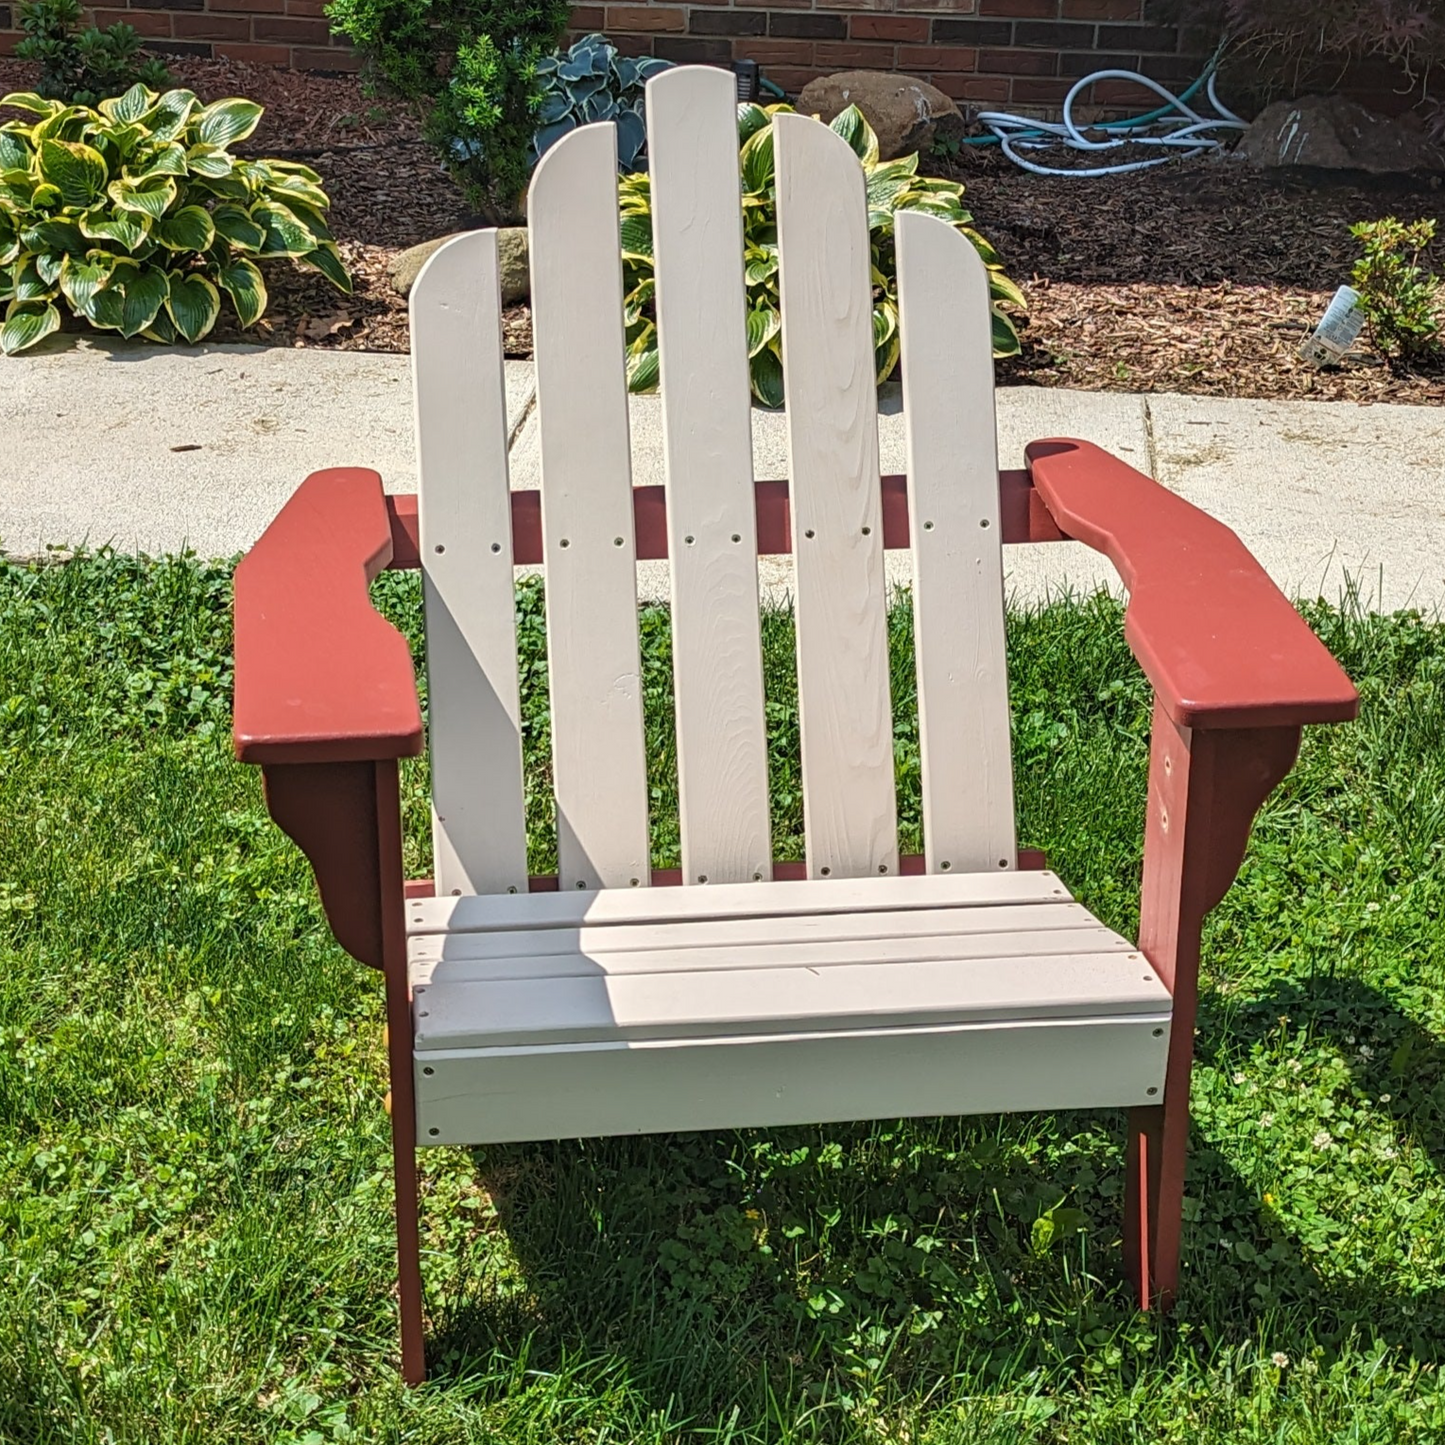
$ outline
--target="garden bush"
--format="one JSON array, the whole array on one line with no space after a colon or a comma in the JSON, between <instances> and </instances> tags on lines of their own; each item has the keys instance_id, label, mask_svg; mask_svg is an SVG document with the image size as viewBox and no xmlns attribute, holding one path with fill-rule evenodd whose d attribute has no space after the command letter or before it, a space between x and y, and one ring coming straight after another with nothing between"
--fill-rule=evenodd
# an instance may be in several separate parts
<instances>
[{"instance_id":1,"label":"garden bush","mask_svg":"<svg viewBox=\"0 0 1445 1445\"><path fill-rule=\"evenodd\" d=\"M18 17L25 36L14 52L19 59L39 63L42 72L37 92L45 98L92 106L99 100L119 95L138 82L159 90L169 85L171 78L163 62L141 54L139 37L133 27L121 21L103 30L94 26L78 29L84 13L78 0L35 0L18 5Z\"/></svg>"},{"instance_id":2,"label":"garden bush","mask_svg":"<svg viewBox=\"0 0 1445 1445\"><path fill-rule=\"evenodd\" d=\"M1421 257L1436 235L1436 222L1431 219L1405 224L1392 216L1378 221L1352 224L1350 233L1362 243L1362 254L1353 267L1352 279L1375 346L1396 366L1409 366L1438 350L1440 278L1420 264Z\"/></svg>"},{"instance_id":3,"label":"garden bush","mask_svg":"<svg viewBox=\"0 0 1445 1445\"><path fill-rule=\"evenodd\" d=\"M646 145L645 84L654 75L670 67L671 61L648 58L636 59L624 56L600 34L591 34L576 42L569 50L543 58L536 66L540 97L532 146L533 165L550 146L579 125L610 120L616 123L619 168L625 173L637 170Z\"/></svg>"},{"instance_id":4,"label":"garden bush","mask_svg":"<svg viewBox=\"0 0 1445 1445\"><path fill-rule=\"evenodd\" d=\"M540 100L535 67L552 52L571 14L567 0L333 0L326 10L335 29L349 38L363 56L368 76L402 97L427 103L426 134L468 196L468 204L491 220L507 220L517 213L530 170L530 151Z\"/></svg>"},{"instance_id":5,"label":"garden bush","mask_svg":"<svg viewBox=\"0 0 1445 1445\"><path fill-rule=\"evenodd\" d=\"M34 345L61 325L60 303L95 327L162 342L200 340L213 329L224 291L243 327L253 324L265 311L268 294L257 262L288 257L320 272L345 292L352 284L324 218L330 203L314 170L287 161L239 159L227 148L252 134L264 109L250 100L230 97L203 107L191 91L176 89L159 95L140 84L93 109L25 93L6 95L0 103L34 118L0 125L0 301L8 302L0 346L7 355Z\"/></svg>"},{"instance_id":6,"label":"garden bush","mask_svg":"<svg viewBox=\"0 0 1445 1445\"><path fill-rule=\"evenodd\" d=\"M1003 306L1026 307L1025 298L988 242L971 227L972 215L962 207L962 185L917 174L918 155L880 162L877 138L856 106L850 106L832 122L831 128L846 139L860 159L866 174L874 275L874 325L877 380L886 380L897 366L899 347L894 217L897 210L924 210L950 221L971 240L988 269L993 307L994 356L1011 356L1020 350L1017 332ZM748 343L752 389L757 400L768 407L782 405L781 324L772 118L791 106L739 106L740 163L743 193L745 278L748 302ZM659 358L654 303L655 274L652 241L650 179L645 173L622 177L619 183L630 389L648 391L659 383Z\"/></svg>"}]
</instances>

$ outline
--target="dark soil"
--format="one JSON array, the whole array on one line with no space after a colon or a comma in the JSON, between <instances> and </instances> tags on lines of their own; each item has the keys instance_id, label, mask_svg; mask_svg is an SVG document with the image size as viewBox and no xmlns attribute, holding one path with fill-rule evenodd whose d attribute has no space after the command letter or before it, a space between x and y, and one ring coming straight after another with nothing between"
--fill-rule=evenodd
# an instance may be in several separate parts
<instances>
[{"instance_id":1,"label":"dark soil","mask_svg":"<svg viewBox=\"0 0 1445 1445\"><path fill-rule=\"evenodd\" d=\"M977 225L994 243L1030 300L1023 355L1000 366L1000 382L1094 389L1440 404L1445 401L1445 366L1397 376L1364 346L1340 368L1319 372L1295 353L1338 285L1347 282L1355 251L1349 223L1388 215L1445 220L1445 192L1438 177L1383 185L1326 178L1280 180L1231 159L1186 161L1133 175L1089 179L1037 177L1020 171L993 150L969 147L957 159L929 162L928 169L964 182ZM266 114L247 150L307 160L322 176L333 202L333 226L356 285L345 297L316 274L278 265L268 269L271 309L252 333L222 322L214 339L388 351L408 349L405 302L390 289L386 267L399 250L468 224L464 199L421 138L419 118L404 106L374 98L356 78L307 75L237 62L176 60L172 72L205 100L242 93L266 105ZM508 354L530 354L530 321L526 306L506 315ZM0 88L19 89L33 84L33 72L16 61L0 61Z\"/></svg>"}]
</instances>

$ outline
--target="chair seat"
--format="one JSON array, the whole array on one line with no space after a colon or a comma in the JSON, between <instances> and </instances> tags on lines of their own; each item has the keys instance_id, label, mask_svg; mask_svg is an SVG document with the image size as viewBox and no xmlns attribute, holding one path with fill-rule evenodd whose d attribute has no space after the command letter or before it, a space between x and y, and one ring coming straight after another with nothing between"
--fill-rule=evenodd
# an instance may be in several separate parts
<instances>
[{"instance_id":1,"label":"chair seat","mask_svg":"<svg viewBox=\"0 0 1445 1445\"><path fill-rule=\"evenodd\" d=\"M424 1143L463 1143L947 1113L1145 1103L1162 1088L1170 996L1135 946L1097 921L1046 871L413 900L408 907L419 1135Z\"/></svg>"}]
</instances>

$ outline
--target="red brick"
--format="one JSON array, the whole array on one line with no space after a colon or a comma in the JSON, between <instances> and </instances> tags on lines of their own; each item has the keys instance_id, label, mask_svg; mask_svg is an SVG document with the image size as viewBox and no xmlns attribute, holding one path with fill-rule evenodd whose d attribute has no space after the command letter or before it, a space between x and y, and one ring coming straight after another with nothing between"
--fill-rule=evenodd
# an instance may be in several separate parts
<instances>
[{"instance_id":1,"label":"red brick","mask_svg":"<svg viewBox=\"0 0 1445 1445\"><path fill-rule=\"evenodd\" d=\"M685 31L685 12L678 8L636 5L630 6L615 6L609 5L606 10L605 30L609 32L644 33L670 32L679 34Z\"/></svg>"},{"instance_id":2,"label":"red brick","mask_svg":"<svg viewBox=\"0 0 1445 1445\"><path fill-rule=\"evenodd\" d=\"M752 58L765 68L777 65L808 66L814 62L814 42L806 40L762 39L747 39L737 42L737 52L740 58Z\"/></svg>"},{"instance_id":3,"label":"red brick","mask_svg":"<svg viewBox=\"0 0 1445 1445\"><path fill-rule=\"evenodd\" d=\"M585 34L600 31L605 23L603 8L598 7L577 7L573 10L569 24L571 29Z\"/></svg>"},{"instance_id":4,"label":"red brick","mask_svg":"<svg viewBox=\"0 0 1445 1445\"><path fill-rule=\"evenodd\" d=\"M178 38L223 41L250 41L251 22L248 17L203 14L176 14L173 18L173 33Z\"/></svg>"},{"instance_id":5,"label":"red brick","mask_svg":"<svg viewBox=\"0 0 1445 1445\"><path fill-rule=\"evenodd\" d=\"M275 41L295 45L326 46L330 38L330 26L322 20L297 19L267 15L257 15L253 21L253 38L257 41Z\"/></svg>"},{"instance_id":6,"label":"red brick","mask_svg":"<svg viewBox=\"0 0 1445 1445\"><path fill-rule=\"evenodd\" d=\"M652 53L652 37L648 35L614 34L609 36L609 40L621 54L632 57L650 57Z\"/></svg>"},{"instance_id":7,"label":"red brick","mask_svg":"<svg viewBox=\"0 0 1445 1445\"><path fill-rule=\"evenodd\" d=\"M896 9L901 12L906 11L945 11L960 16L973 14L976 10L976 0L941 0L896 0Z\"/></svg>"},{"instance_id":8,"label":"red brick","mask_svg":"<svg viewBox=\"0 0 1445 1445\"><path fill-rule=\"evenodd\" d=\"M324 17L327 0L286 0L285 13L289 16L295 16L313 18Z\"/></svg>"},{"instance_id":9,"label":"red brick","mask_svg":"<svg viewBox=\"0 0 1445 1445\"><path fill-rule=\"evenodd\" d=\"M837 70L862 69L888 71L895 68L896 51L894 46L882 44L863 44L848 42L822 42L817 43L815 54L818 65Z\"/></svg>"},{"instance_id":10,"label":"red brick","mask_svg":"<svg viewBox=\"0 0 1445 1445\"><path fill-rule=\"evenodd\" d=\"M899 56L900 67L912 73L937 71L972 72L978 68L978 52L970 48L950 46L911 46L900 47Z\"/></svg>"},{"instance_id":11,"label":"red brick","mask_svg":"<svg viewBox=\"0 0 1445 1445\"><path fill-rule=\"evenodd\" d=\"M86 12L92 23L98 27L107 27L117 22L129 23L141 37L165 37L171 34L170 15L164 12L120 10L95 10Z\"/></svg>"},{"instance_id":12,"label":"red brick","mask_svg":"<svg viewBox=\"0 0 1445 1445\"><path fill-rule=\"evenodd\" d=\"M1060 0L979 0L978 13L983 16L1002 16L1035 19L1058 19Z\"/></svg>"},{"instance_id":13,"label":"red brick","mask_svg":"<svg viewBox=\"0 0 1445 1445\"><path fill-rule=\"evenodd\" d=\"M1070 80L1021 77L1013 80L1012 86L1011 101L1035 103L1062 102L1074 83Z\"/></svg>"},{"instance_id":14,"label":"red brick","mask_svg":"<svg viewBox=\"0 0 1445 1445\"><path fill-rule=\"evenodd\" d=\"M981 73L1019 75L1052 76L1057 73L1058 57L1055 52L1041 51L982 49L978 54L978 69Z\"/></svg>"},{"instance_id":15,"label":"red brick","mask_svg":"<svg viewBox=\"0 0 1445 1445\"><path fill-rule=\"evenodd\" d=\"M285 0L224 0L216 8L224 13L239 12L256 12L281 14L284 10Z\"/></svg>"},{"instance_id":16,"label":"red brick","mask_svg":"<svg viewBox=\"0 0 1445 1445\"><path fill-rule=\"evenodd\" d=\"M343 46L325 49L293 48L291 52L291 64L293 69L304 70L355 73L361 70L362 60L358 54Z\"/></svg>"},{"instance_id":17,"label":"red brick","mask_svg":"<svg viewBox=\"0 0 1445 1445\"><path fill-rule=\"evenodd\" d=\"M771 11L783 9L806 9L810 7L811 0L733 0L739 8L759 8Z\"/></svg>"},{"instance_id":18,"label":"red brick","mask_svg":"<svg viewBox=\"0 0 1445 1445\"><path fill-rule=\"evenodd\" d=\"M768 79L790 93L801 91L809 81L815 78L819 72L815 69L795 68L786 68L768 69L767 74Z\"/></svg>"},{"instance_id":19,"label":"red brick","mask_svg":"<svg viewBox=\"0 0 1445 1445\"><path fill-rule=\"evenodd\" d=\"M891 11L895 8L893 0L821 0L828 10L835 11L841 10L856 11Z\"/></svg>"},{"instance_id":20,"label":"red brick","mask_svg":"<svg viewBox=\"0 0 1445 1445\"><path fill-rule=\"evenodd\" d=\"M849 21L849 39L863 41L926 42L929 36L930 21L923 17L914 17L867 15L853 15Z\"/></svg>"},{"instance_id":21,"label":"red brick","mask_svg":"<svg viewBox=\"0 0 1445 1445\"><path fill-rule=\"evenodd\" d=\"M215 54L220 57L258 64L267 64L290 67L292 50L284 46L245 44L235 44L223 42L215 46Z\"/></svg>"},{"instance_id":22,"label":"red brick","mask_svg":"<svg viewBox=\"0 0 1445 1445\"><path fill-rule=\"evenodd\" d=\"M1124 21L1141 19L1142 8L1141 0L1062 0L1061 18L1068 20L1091 20Z\"/></svg>"},{"instance_id":23,"label":"red brick","mask_svg":"<svg viewBox=\"0 0 1445 1445\"><path fill-rule=\"evenodd\" d=\"M973 100L985 102L1006 102L1009 98L1009 80L1001 78L982 77L941 73L934 76L933 83L944 93L957 100Z\"/></svg>"}]
</instances>

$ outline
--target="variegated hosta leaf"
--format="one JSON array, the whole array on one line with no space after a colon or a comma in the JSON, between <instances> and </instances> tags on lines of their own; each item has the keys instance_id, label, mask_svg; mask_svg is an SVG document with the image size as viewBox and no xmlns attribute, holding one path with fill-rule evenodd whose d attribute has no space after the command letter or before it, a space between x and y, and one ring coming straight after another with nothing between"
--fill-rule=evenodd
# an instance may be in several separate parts
<instances>
[{"instance_id":1,"label":"variegated hosta leaf","mask_svg":"<svg viewBox=\"0 0 1445 1445\"><path fill-rule=\"evenodd\" d=\"M321 184L321 177L314 169L297 162L267 157L266 164L276 176L295 176L317 185Z\"/></svg>"},{"instance_id":2,"label":"variegated hosta leaf","mask_svg":"<svg viewBox=\"0 0 1445 1445\"><path fill-rule=\"evenodd\" d=\"M121 96L100 101L97 109L108 119L125 124L133 123L141 119L156 101L156 94L138 82Z\"/></svg>"},{"instance_id":3,"label":"variegated hosta leaf","mask_svg":"<svg viewBox=\"0 0 1445 1445\"><path fill-rule=\"evenodd\" d=\"M753 359L781 333L781 315L776 309L768 307L749 310L746 321L748 354Z\"/></svg>"},{"instance_id":4,"label":"variegated hosta leaf","mask_svg":"<svg viewBox=\"0 0 1445 1445\"><path fill-rule=\"evenodd\" d=\"M230 98L217 101L205 107L194 119L196 139L201 143L221 147L228 146L251 135L263 114L263 106L242 98Z\"/></svg>"},{"instance_id":5,"label":"variegated hosta leaf","mask_svg":"<svg viewBox=\"0 0 1445 1445\"><path fill-rule=\"evenodd\" d=\"M177 142L168 142L152 149L149 149L134 157L132 163L126 166L125 175L128 179L137 180L156 175L185 176L187 172L187 151Z\"/></svg>"},{"instance_id":6,"label":"variegated hosta leaf","mask_svg":"<svg viewBox=\"0 0 1445 1445\"><path fill-rule=\"evenodd\" d=\"M82 253L88 249L86 242L78 225L68 220L53 219L43 221L23 231L21 236L22 244L31 252L52 251Z\"/></svg>"},{"instance_id":7,"label":"variegated hosta leaf","mask_svg":"<svg viewBox=\"0 0 1445 1445\"><path fill-rule=\"evenodd\" d=\"M655 289L655 279L648 277L628 292L624 299L624 324L629 327L633 326L642 318L644 308L653 301Z\"/></svg>"},{"instance_id":8,"label":"variegated hosta leaf","mask_svg":"<svg viewBox=\"0 0 1445 1445\"><path fill-rule=\"evenodd\" d=\"M1011 319L995 308L992 313L992 340L994 357L999 358L1017 355L1021 349L1017 331Z\"/></svg>"},{"instance_id":9,"label":"variegated hosta leaf","mask_svg":"<svg viewBox=\"0 0 1445 1445\"><path fill-rule=\"evenodd\" d=\"M74 142L82 140L89 126L92 113L85 107L72 105L61 107L48 117L37 124L31 132L31 139L37 146L46 139Z\"/></svg>"},{"instance_id":10,"label":"variegated hosta leaf","mask_svg":"<svg viewBox=\"0 0 1445 1445\"><path fill-rule=\"evenodd\" d=\"M774 130L770 125L749 138L740 151L740 164L743 192L752 193L770 192L774 184Z\"/></svg>"},{"instance_id":11,"label":"variegated hosta leaf","mask_svg":"<svg viewBox=\"0 0 1445 1445\"><path fill-rule=\"evenodd\" d=\"M898 327L898 314L896 306L893 302L887 301L874 307L873 314L873 332L875 349L883 347L896 334Z\"/></svg>"},{"instance_id":12,"label":"variegated hosta leaf","mask_svg":"<svg viewBox=\"0 0 1445 1445\"><path fill-rule=\"evenodd\" d=\"M111 287L119 289L122 299L121 332L128 338L145 333L160 314L169 296L170 282L165 272L156 267L138 267L112 279Z\"/></svg>"},{"instance_id":13,"label":"variegated hosta leaf","mask_svg":"<svg viewBox=\"0 0 1445 1445\"><path fill-rule=\"evenodd\" d=\"M266 233L242 208L232 205L221 205L211 215L216 232L238 249L253 251L259 251L265 242Z\"/></svg>"},{"instance_id":14,"label":"variegated hosta leaf","mask_svg":"<svg viewBox=\"0 0 1445 1445\"><path fill-rule=\"evenodd\" d=\"M203 276L196 272L185 273L173 272L169 275L170 290L166 303L166 311L179 334L188 342L194 343L209 333L219 316L220 301L216 287Z\"/></svg>"},{"instance_id":15,"label":"variegated hosta leaf","mask_svg":"<svg viewBox=\"0 0 1445 1445\"><path fill-rule=\"evenodd\" d=\"M121 211L109 216L101 208L81 215L79 221L80 230L85 237L94 240L111 241L132 252L147 238L152 221L148 215L134 211Z\"/></svg>"},{"instance_id":16,"label":"variegated hosta leaf","mask_svg":"<svg viewBox=\"0 0 1445 1445\"><path fill-rule=\"evenodd\" d=\"M30 92L11 92L0 98L0 108L14 108L42 118L48 117L66 108L62 102L47 99Z\"/></svg>"},{"instance_id":17,"label":"variegated hosta leaf","mask_svg":"<svg viewBox=\"0 0 1445 1445\"><path fill-rule=\"evenodd\" d=\"M655 332L648 345L635 352L629 350L627 361L627 374L628 390L637 393L649 392L658 388L660 373L660 358Z\"/></svg>"},{"instance_id":18,"label":"variegated hosta leaf","mask_svg":"<svg viewBox=\"0 0 1445 1445\"><path fill-rule=\"evenodd\" d=\"M285 208L308 230L317 242L334 239L327 223L324 213L309 205L300 199L283 193L278 194L273 189L270 193L272 203Z\"/></svg>"},{"instance_id":19,"label":"variegated hosta leaf","mask_svg":"<svg viewBox=\"0 0 1445 1445\"><path fill-rule=\"evenodd\" d=\"M256 203L250 210L251 219L263 229L264 237L259 254L264 257L301 257L316 247L316 239L288 208L264 201Z\"/></svg>"},{"instance_id":20,"label":"variegated hosta leaf","mask_svg":"<svg viewBox=\"0 0 1445 1445\"><path fill-rule=\"evenodd\" d=\"M152 139L159 142L177 140L186 128L198 104L197 98L192 92L182 89L175 89L165 93L159 97L149 117Z\"/></svg>"},{"instance_id":21,"label":"variegated hosta leaf","mask_svg":"<svg viewBox=\"0 0 1445 1445\"><path fill-rule=\"evenodd\" d=\"M167 313L163 310L156 315L151 326L140 333L143 338L160 344L168 345L177 341L178 333Z\"/></svg>"},{"instance_id":22,"label":"variegated hosta leaf","mask_svg":"<svg viewBox=\"0 0 1445 1445\"><path fill-rule=\"evenodd\" d=\"M58 187L49 183L43 182L35 185L28 198L28 204L35 209L47 210L61 204L61 194Z\"/></svg>"},{"instance_id":23,"label":"variegated hosta leaf","mask_svg":"<svg viewBox=\"0 0 1445 1445\"><path fill-rule=\"evenodd\" d=\"M1027 311L1027 300L1021 288L1000 270L990 270L989 275L991 301L1004 302L1014 305L1022 311Z\"/></svg>"},{"instance_id":24,"label":"variegated hosta leaf","mask_svg":"<svg viewBox=\"0 0 1445 1445\"><path fill-rule=\"evenodd\" d=\"M31 161L31 150L17 134L0 128L0 174L10 171L28 172Z\"/></svg>"},{"instance_id":25,"label":"variegated hosta leaf","mask_svg":"<svg viewBox=\"0 0 1445 1445\"><path fill-rule=\"evenodd\" d=\"M97 252L93 258L83 259L67 257L61 269L59 278L61 291L76 312L92 320L93 303L96 296L108 281L115 268L115 258Z\"/></svg>"},{"instance_id":26,"label":"variegated hosta leaf","mask_svg":"<svg viewBox=\"0 0 1445 1445\"><path fill-rule=\"evenodd\" d=\"M217 283L229 296L243 328L253 325L265 311L268 300L266 288L260 271L253 263L238 257L228 264L220 267L213 273Z\"/></svg>"},{"instance_id":27,"label":"variegated hosta leaf","mask_svg":"<svg viewBox=\"0 0 1445 1445\"><path fill-rule=\"evenodd\" d=\"M753 394L764 407L776 408L783 404L784 395L781 359L775 344L761 350L750 362L750 375Z\"/></svg>"},{"instance_id":28,"label":"variegated hosta leaf","mask_svg":"<svg viewBox=\"0 0 1445 1445\"><path fill-rule=\"evenodd\" d=\"M311 251L299 258L301 265L318 270L340 290L346 294L351 294L353 287L352 279L340 257L339 250L334 242L328 240L321 242Z\"/></svg>"},{"instance_id":29,"label":"variegated hosta leaf","mask_svg":"<svg viewBox=\"0 0 1445 1445\"><path fill-rule=\"evenodd\" d=\"M191 204L157 220L152 227L153 238L169 250L187 252L200 252L209 248L215 237L215 228L210 213L202 207Z\"/></svg>"},{"instance_id":30,"label":"variegated hosta leaf","mask_svg":"<svg viewBox=\"0 0 1445 1445\"><path fill-rule=\"evenodd\" d=\"M109 173L104 158L94 147L77 142L45 138L39 144L37 157L39 172L44 180L58 189L65 206L87 207L104 192Z\"/></svg>"},{"instance_id":31,"label":"variegated hosta leaf","mask_svg":"<svg viewBox=\"0 0 1445 1445\"><path fill-rule=\"evenodd\" d=\"M163 215L178 195L176 179L170 176L160 175L133 182L122 178L111 183L107 193L116 206L123 210L135 212L156 219Z\"/></svg>"},{"instance_id":32,"label":"variegated hosta leaf","mask_svg":"<svg viewBox=\"0 0 1445 1445\"><path fill-rule=\"evenodd\" d=\"M212 144L196 144L185 152L185 162L191 173L208 178L220 178L229 175L235 163L234 158L220 147Z\"/></svg>"},{"instance_id":33,"label":"variegated hosta leaf","mask_svg":"<svg viewBox=\"0 0 1445 1445\"><path fill-rule=\"evenodd\" d=\"M60 325L60 316L56 307L49 302L33 301L12 301L7 310L5 323L0 328L0 352L10 355L32 346L58 329Z\"/></svg>"},{"instance_id":34,"label":"variegated hosta leaf","mask_svg":"<svg viewBox=\"0 0 1445 1445\"><path fill-rule=\"evenodd\" d=\"M635 258L650 261L654 256L651 224L649 217L642 215L628 215L620 218L621 254L627 258Z\"/></svg>"},{"instance_id":35,"label":"variegated hosta leaf","mask_svg":"<svg viewBox=\"0 0 1445 1445\"><path fill-rule=\"evenodd\" d=\"M866 168L871 168L879 163L879 150L877 138L856 104L850 105L830 122L830 128L847 142Z\"/></svg>"},{"instance_id":36,"label":"variegated hosta leaf","mask_svg":"<svg viewBox=\"0 0 1445 1445\"><path fill-rule=\"evenodd\" d=\"M35 265L36 271L42 281L49 285L58 281L67 259L66 252L44 252L35 256Z\"/></svg>"},{"instance_id":37,"label":"variegated hosta leaf","mask_svg":"<svg viewBox=\"0 0 1445 1445\"><path fill-rule=\"evenodd\" d=\"M29 256L21 259L13 266L11 275L14 298L18 301L50 299L55 293L55 281L45 281L39 274L36 257Z\"/></svg>"},{"instance_id":38,"label":"variegated hosta leaf","mask_svg":"<svg viewBox=\"0 0 1445 1445\"><path fill-rule=\"evenodd\" d=\"M768 111L753 102L739 102L738 108L739 145L743 144L755 134L769 124L770 118Z\"/></svg>"},{"instance_id":39,"label":"variegated hosta leaf","mask_svg":"<svg viewBox=\"0 0 1445 1445\"><path fill-rule=\"evenodd\" d=\"M268 198L288 206L298 202L318 213L325 212L330 206L329 198L322 187L299 176L282 174L273 178L267 189Z\"/></svg>"}]
</instances>

